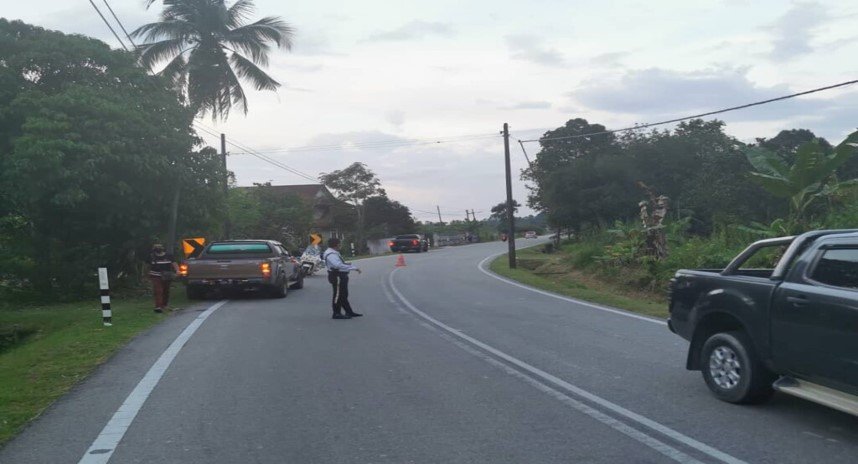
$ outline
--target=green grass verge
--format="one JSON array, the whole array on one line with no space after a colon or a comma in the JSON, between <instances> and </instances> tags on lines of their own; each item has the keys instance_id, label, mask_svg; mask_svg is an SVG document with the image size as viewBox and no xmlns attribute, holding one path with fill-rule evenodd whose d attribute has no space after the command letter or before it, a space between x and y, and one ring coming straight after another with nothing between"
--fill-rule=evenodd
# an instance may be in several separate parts
<instances>
[{"instance_id":1,"label":"green grass verge","mask_svg":"<svg viewBox=\"0 0 858 464\"><path fill-rule=\"evenodd\" d=\"M517 254L519 265L516 269L510 269L506 253L490 263L490 269L500 275L534 287L582 300L614 307L654 317L664 318L668 316L666 303L651 295L630 292L591 276L586 276L563 263L562 254L550 255L541 254L537 248L520 250ZM551 272L540 272L547 269Z\"/></svg>"},{"instance_id":2,"label":"green grass verge","mask_svg":"<svg viewBox=\"0 0 858 464\"><path fill-rule=\"evenodd\" d=\"M33 307L17 307L7 304L0 308L0 328L9 334L13 329L21 335L17 343L0 351L0 444L6 442L26 424L106 360L119 348L140 332L152 326L170 315L154 313L151 298L136 296L128 298L116 297L112 300L113 327L103 327L100 304L97 297L90 301ZM174 307L184 307L187 301L180 285L175 284L170 304Z\"/></svg>"}]
</instances>

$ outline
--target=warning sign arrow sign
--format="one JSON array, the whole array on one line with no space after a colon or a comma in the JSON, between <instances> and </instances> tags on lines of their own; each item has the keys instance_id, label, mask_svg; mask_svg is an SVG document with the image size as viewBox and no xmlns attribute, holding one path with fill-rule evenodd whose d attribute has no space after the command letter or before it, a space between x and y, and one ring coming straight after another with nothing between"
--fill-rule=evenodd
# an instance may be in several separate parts
<instances>
[{"instance_id":1,"label":"warning sign arrow sign","mask_svg":"<svg viewBox=\"0 0 858 464\"><path fill-rule=\"evenodd\" d=\"M186 238L182 240L183 250L184 254L186 258L195 258L199 256L204 249L206 241L205 238Z\"/></svg>"}]
</instances>

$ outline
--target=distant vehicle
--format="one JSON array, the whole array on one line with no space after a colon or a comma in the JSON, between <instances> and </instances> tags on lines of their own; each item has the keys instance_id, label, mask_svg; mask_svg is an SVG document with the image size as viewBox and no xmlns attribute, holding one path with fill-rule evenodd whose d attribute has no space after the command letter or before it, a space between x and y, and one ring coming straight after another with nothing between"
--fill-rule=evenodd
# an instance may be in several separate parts
<instances>
[{"instance_id":1,"label":"distant vehicle","mask_svg":"<svg viewBox=\"0 0 858 464\"><path fill-rule=\"evenodd\" d=\"M179 276L185 278L188 299L201 299L211 290L258 291L268 293L277 298L286 297L290 287L296 289L303 288L304 276L300 265L279 242L267 240L237 240L216 242L207 245L198 258L179 265Z\"/></svg>"},{"instance_id":2,"label":"distant vehicle","mask_svg":"<svg viewBox=\"0 0 858 464\"><path fill-rule=\"evenodd\" d=\"M397 236L389 242L390 251L394 252L413 251L418 253L428 251L429 247L428 240L417 234L409 234L407 235L401 235Z\"/></svg>"},{"instance_id":3,"label":"distant vehicle","mask_svg":"<svg viewBox=\"0 0 858 464\"><path fill-rule=\"evenodd\" d=\"M686 367L690 370L702 370L704 381L717 398L731 403L750 403L764 401L776 390L816 402L858 416L858 230L809 232L799 236L762 240L751 245L722 270L679 270L671 281L669 329L690 341Z\"/></svg>"},{"instance_id":4,"label":"distant vehicle","mask_svg":"<svg viewBox=\"0 0 858 464\"><path fill-rule=\"evenodd\" d=\"M534 231L527 231L525 234L524 238L527 239L537 239L538 237L537 233Z\"/></svg>"}]
</instances>

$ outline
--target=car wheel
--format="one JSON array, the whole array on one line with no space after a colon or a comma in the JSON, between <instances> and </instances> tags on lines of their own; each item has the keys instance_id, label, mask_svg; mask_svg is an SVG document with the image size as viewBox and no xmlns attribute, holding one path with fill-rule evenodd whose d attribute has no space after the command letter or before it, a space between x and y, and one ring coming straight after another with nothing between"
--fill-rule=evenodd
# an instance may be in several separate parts
<instances>
[{"instance_id":1,"label":"car wheel","mask_svg":"<svg viewBox=\"0 0 858 464\"><path fill-rule=\"evenodd\" d=\"M194 286L188 285L186 288L186 295L189 300L200 300L205 297L205 293L204 289Z\"/></svg>"},{"instance_id":2,"label":"car wheel","mask_svg":"<svg viewBox=\"0 0 858 464\"><path fill-rule=\"evenodd\" d=\"M295 289L303 289L304 285L304 280L305 276L303 271L299 271L298 276L296 282L292 284L290 288Z\"/></svg>"},{"instance_id":3,"label":"car wheel","mask_svg":"<svg viewBox=\"0 0 858 464\"><path fill-rule=\"evenodd\" d=\"M747 404L763 402L770 398L773 392L772 384L776 376L763 366L755 352L752 344L744 332L735 331L713 334L704 344L701 353L701 364L703 377L707 385L717 398L730 403L743 403Z\"/></svg>"},{"instance_id":4,"label":"car wheel","mask_svg":"<svg viewBox=\"0 0 858 464\"><path fill-rule=\"evenodd\" d=\"M288 295L288 291L289 287L285 275L282 280L282 283L274 287L274 298L284 298Z\"/></svg>"}]
</instances>

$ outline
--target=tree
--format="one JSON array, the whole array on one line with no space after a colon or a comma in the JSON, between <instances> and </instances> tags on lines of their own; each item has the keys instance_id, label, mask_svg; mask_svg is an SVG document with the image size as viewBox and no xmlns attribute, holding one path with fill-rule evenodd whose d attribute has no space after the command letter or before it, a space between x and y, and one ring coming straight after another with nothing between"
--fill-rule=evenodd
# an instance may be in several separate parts
<instances>
[{"instance_id":1,"label":"tree","mask_svg":"<svg viewBox=\"0 0 858 464\"><path fill-rule=\"evenodd\" d=\"M308 236L311 228L313 217L312 207L300 197L296 195L278 193L269 182L249 188L234 188L229 190L229 212L232 223L234 237L242 239L271 239L280 241L292 249L303 245L304 237Z\"/></svg>"},{"instance_id":2,"label":"tree","mask_svg":"<svg viewBox=\"0 0 858 464\"><path fill-rule=\"evenodd\" d=\"M142 252L164 231L175 183L183 182L197 200L194 206L201 216L215 215L221 204L219 195L213 193L210 183L223 174L210 151L194 152L194 146L200 143L192 128L193 113L178 103L168 80L147 75L127 52L113 51L104 43L81 36L70 36L24 24L0 19L0 108L0 227L7 243L16 244L0 267L15 273L15 278L24 286L35 285L45 297L54 292L70 295L92 283L91 273L99 266L107 266L113 276L134 274Z\"/></svg>"},{"instance_id":3,"label":"tree","mask_svg":"<svg viewBox=\"0 0 858 464\"><path fill-rule=\"evenodd\" d=\"M409 208L396 201L392 201L385 195L381 195L368 198L365 202L367 234L368 238L381 238L395 235L413 233L417 231L416 223L411 215Z\"/></svg>"},{"instance_id":4,"label":"tree","mask_svg":"<svg viewBox=\"0 0 858 464\"><path fill-rule=\"evenodd\" d=\"M227 8L225 0L164 0L160 21L144 25L134 31L133 36L143 38L144 42L139 48L140 63L149 69L168 59L169 61L159 74L168 77L187 99L194 112L198 114L211 113L212 117L225 119L233 105L247 113L247 98L239 80L246 80L257 90L275 90L281 85L259 67L267 65L272 45L285 49L291 49L293 33L291 27L278 17L266 17L246 25L247 18L254 10L253 0L238 0ZM147 0L148 9L156 0Z\"/></svg>"},{"instance_id":5,"label":"tree","mask_svg":"<svg viewBox=\"0 0 858 464\"><path fill-rule=\"evenodd\" d=\"M366 219L365 204L366 200L375 196L385 196L386 192L381 186L381 182L371 170L363 163L355 162L346 168L321 175L320 179L324 185L335 192L340 200L353 206L356 216L356 226L357 243L364 244Z\"/></svg>"},{"instance_id":6,"label":"tree","mask_svg":"<svg viewBox=\"0 0 858 464\"><path fill-rule=\"evenodd\" d=\"M836 176L837 170L855 155L858 144L858 132L854 132L836 147L831 155L826 154L825 146L818 140L804 143L796 150L794 163L787 165L778 154L762 148L749 148L745 153L756 170L751 173L754 180L773 195L789 200L789 214L785 228L792 233L807 227L807 212L812 205L819 200L828 198L844 188L858 186L858 178L840 182Z\"/></svg>"},{"instance_id":7,"label":"tree","mask_svg":"<svg viewBox=\"0 0 858 464\"><path fill-rule=\"evenodd\" d=\"M508 206L507 202L502 202L490 208L491 213L490 218L497 220L498 224L497 230L501 232L505 232L509 229L508 210ZM518 209L521 205L515 200L513 200L513 216L517 213Z\"/></svg>"}]
</instances>

